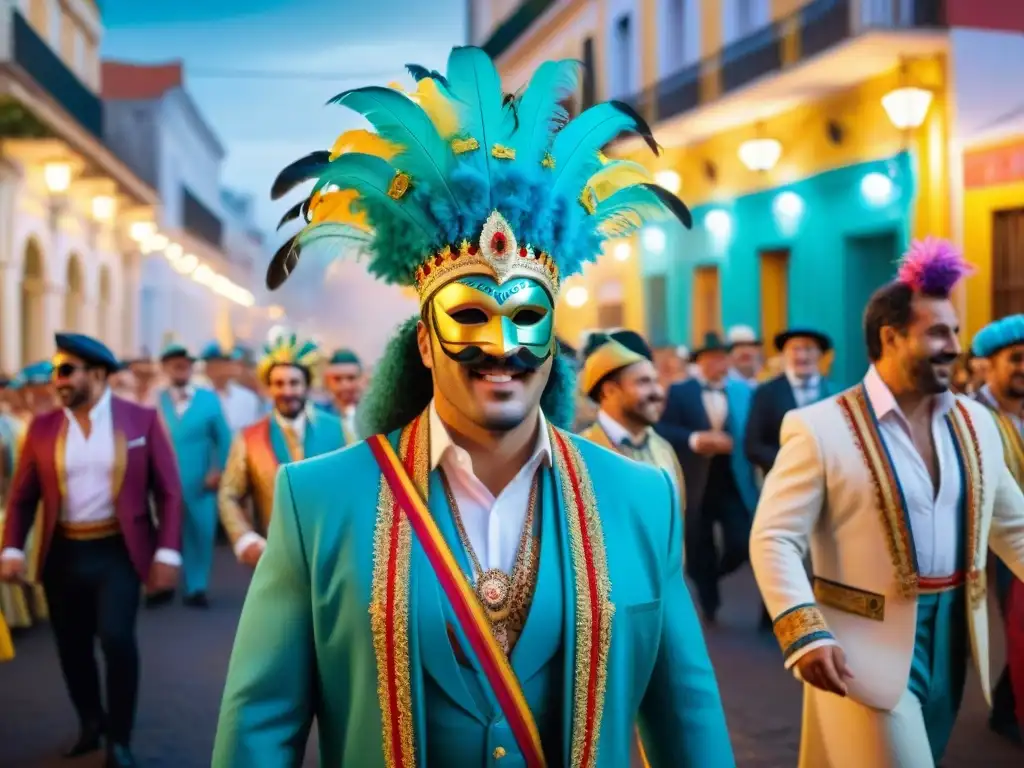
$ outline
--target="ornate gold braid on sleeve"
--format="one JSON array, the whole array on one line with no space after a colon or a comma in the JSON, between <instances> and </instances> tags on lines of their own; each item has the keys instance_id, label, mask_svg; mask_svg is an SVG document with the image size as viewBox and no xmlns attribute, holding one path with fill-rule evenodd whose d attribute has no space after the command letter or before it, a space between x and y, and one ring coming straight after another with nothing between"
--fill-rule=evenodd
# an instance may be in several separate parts
<instances>
[{"instance_id":1,"label":"ornate gold braid on sleeve","mask_svg":"<svg viewBox=\"0 0 1024 768\"><path fill-rule=\"evenodd\" d=\"M247 463L247 453L244 433L237 433L233 439L226 466L222 475L218 491L218 509L220 518L227 534L233 544L244 534L253 530L253 526L246 513L243 504L250 492Z\"/></svg>"},{"instance_id":2,"label":"ornate gold braid on sleeve","mask_svg":"<svg viewBox=\"0 0 1024 768\"><path fill-rule=\"evenodd\" d=\"M795 606L785 611L773 621L773 630L783 653L785 659L811 643L833 637L819 609L815 604L809 603Z\"/></svg>"}]
</instances>

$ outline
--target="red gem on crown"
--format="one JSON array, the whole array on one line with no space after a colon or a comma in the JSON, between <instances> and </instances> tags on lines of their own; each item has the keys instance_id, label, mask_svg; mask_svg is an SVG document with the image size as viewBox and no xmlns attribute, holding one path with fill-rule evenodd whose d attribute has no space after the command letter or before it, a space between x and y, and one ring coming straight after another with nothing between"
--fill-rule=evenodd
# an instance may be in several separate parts
<instances>
[{"instance_id":1,"label":"red gem on crown","mask_svg":"<svg viewBox=\"0 0 1024 768\"><path fill-rule=\"evenodd\" d=\"M497 230L492 236L490 243L491 249L496 256L505 256L508 243L505 233Z\"/></svg>"}]
</instances>

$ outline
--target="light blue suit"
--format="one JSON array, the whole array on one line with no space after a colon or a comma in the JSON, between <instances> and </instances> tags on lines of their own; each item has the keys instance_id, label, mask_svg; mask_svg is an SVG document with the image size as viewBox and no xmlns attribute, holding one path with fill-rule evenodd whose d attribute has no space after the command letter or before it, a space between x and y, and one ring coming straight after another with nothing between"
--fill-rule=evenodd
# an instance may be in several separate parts
<instances>
[{"instance_id":1,"label":"light blue suit","mask_svg":"<svg viewBox=\"0 0 1024 768\"><path fill-rule=\"evenodd\" d=\"M182 578L185 595L193 595L207 590L213 555L217 516L217 489L208 489L205 485L208 474L212 471L222 472L226 464L232 436L217 394L209 389L197 388L187 409L179 416L169 392L165 390L160 393L159 408L174 448L183 490L184 508L182 532Z\"/></svg>"},{"instance_id":2,"label":"light blue suit","mask_svg":"<svg viewBox=\"0 0 1024 768\"><path fill-rule=\"evenodd\" d=\"M226 684L213 759L213 768L276 768L300 764L312 719L317 718L322 766L383 768L382 726L370 609L380 471L366 442L283 468L279 471L267 548L256 570L243 608ZM675 485L665 472L632 461L578 437L562 434L577 447L590 476L598 504L614 607L597 761L599 768L626 768L638 723L652 766L731 768L735 765L715 677L682 572L682 522ZM461 650L470 648L418 540L413 534L409 570L408 649L416 766L523 766L523 756L473 656ZM509 659L538 726L549 766L570 764L577 623L573 566L557 468L543 472L540 502L541 549L538 582L527 623ZM436 471L429 476L428 506L466 574L470 568ZM494 755L499 746L506 752L497 764Z\"/></svg>"}]
</instances>

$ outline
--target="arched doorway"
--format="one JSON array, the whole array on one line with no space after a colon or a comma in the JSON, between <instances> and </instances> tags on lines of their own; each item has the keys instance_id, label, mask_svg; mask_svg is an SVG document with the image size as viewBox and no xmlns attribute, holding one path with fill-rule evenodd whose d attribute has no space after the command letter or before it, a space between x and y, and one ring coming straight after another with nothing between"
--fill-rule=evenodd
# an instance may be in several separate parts
<instances>
[{"instance_id":1,"label":"arched doorway","mask_svg":"<svg viewBox=\"0 0 1024 768\"><path fill-rule=\"evenodd\" d=\"M27 243L24 257L21 287L21 362L23 366L44 358L45 354L43 336L45 323L43 298L45 281L44 262L42 252L36 240L31 240Z\"/></svg>"},{"instance_id":2,"label":"arched doorway","mask_svg":"<svg viewBox=\"0 0 1024 768\"><path fill-rule=\"evenodd\" d=\"M84 296L84 279L81 261L77 255L72 254L68 259L66 277L66 287L64 307L63 330L73 331L81 329L83 318Z\"/></svg>"},{"instance_id":3,"label":"arched doorway","mask_svg":"<svg viewBox=\"0 0 1024 768\"><path fill-rule=\"evenodd\" d=\"M97 330L99 338L108 344L114 343L116 347L120 345L120 340L115 341L111 336L112 328L111 320L112 312L111 302L112 298L111 273L109 265L103 265L100 269L99 277Z\"/></svg>"}]
</instances>

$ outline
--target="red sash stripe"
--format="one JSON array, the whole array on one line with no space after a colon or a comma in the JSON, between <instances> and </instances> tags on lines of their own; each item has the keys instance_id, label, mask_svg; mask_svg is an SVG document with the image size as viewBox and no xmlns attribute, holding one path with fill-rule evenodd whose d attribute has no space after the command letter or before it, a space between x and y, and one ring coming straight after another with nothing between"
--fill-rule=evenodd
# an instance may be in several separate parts
<instances>
[{"instance_id":1,"label":"red sash stripe","mask_svg":"<svg viewBox=\"0 0 1024 768\"><path fill-rule=\"evenodd\" d=\"M395 546L397 526L404 512L428 558L441 585L492 688L528 766L532 768L542 768L546 765L538 730L515 675L490 631L489 624L484 612L409 476L412 467L402 465L387 439L381 435L373 435L367 442L395 499L396 513L393 518L391 547ZM395 558L391 558L388 567L388 588L389 600L393 592ZM389 700L395 701L398 692L389 691ZM390 623L386 626L390 637L393 629ZM393 613L390 601L387 615ZM389 686L395 675L389 674ZM389 663L394 655L389 652ZM393 709L392 718L398 716Z\"/></svg>"}]
</instances>

